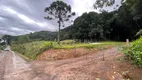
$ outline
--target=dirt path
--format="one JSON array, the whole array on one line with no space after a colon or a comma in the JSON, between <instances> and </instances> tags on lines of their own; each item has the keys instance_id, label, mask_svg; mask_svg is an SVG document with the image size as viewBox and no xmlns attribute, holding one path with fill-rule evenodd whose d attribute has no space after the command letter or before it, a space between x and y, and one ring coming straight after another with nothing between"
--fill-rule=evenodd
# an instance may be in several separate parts
<instances>
[{"instance_id":1,"label":"dirt path","mask_svg":"<svg viewBox=\"0 0 142 80\"><path fill-rule=\"evenodd\" d=\"M33 70L31 67L31 65L26 62L26 61L16 54L14 52L10 51L2 51L0 54L0 80L37 80L37 75ZM42 78L38 77L38 79L42 80Z\"/></svg>"},{"instance_id":2,"label":"dirt path","mask_svg":"<svg viewBox=\"0 0 142 80\"><path fill-rule=\"evenodd\" d=\"M62 60L58 61L49 61L51 62L43 61L33 61L32 63L33 67L37 72L39 74L43 74L43 73L48 75L50 80L122 80L123 78L123 76L118 72L115 69L116 66L115 65L116 63L115 62L118 57L122 56L122 54L119 54L117 48L113 48L106 50L102 51L89 55L73 59ZM106 57L104 59L103 61L103 56Z\"/></svg>"},{"instance_id":3,"label":"dirt path","mask_svg":"<svg viewBox=\"0 0 142 80\"><path fill-rule=\"evenodd\" d=\"M117 48L112 48L102 51L96 52L93 54L88 55L72 59L61 60L55 61L38 61L40 60L29 62L27 63L26 61L19 56L13 52L8 51L4 51L0 52L0 80L129 80L125 78L130 78L133 80L141 80L142 78L141 76L142 70L132 65L128 62L123 62L119 60L118 59L122 56L123 56L118 50ZM103 57L104 55L104 59L103 61Z\"/></svg>"}]
</instances>

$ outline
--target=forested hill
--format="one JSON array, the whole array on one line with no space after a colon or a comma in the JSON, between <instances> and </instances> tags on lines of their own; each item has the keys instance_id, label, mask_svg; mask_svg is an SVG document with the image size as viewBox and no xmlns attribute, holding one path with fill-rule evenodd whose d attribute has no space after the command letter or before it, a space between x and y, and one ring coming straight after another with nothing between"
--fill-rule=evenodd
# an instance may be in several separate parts
<instances>
[{"instance_id":1,"label":"forested hill","mask_svg":"<svg viewBox=\"0 0 142 80\"><path fill-rule=\"evenodd\" d=\"M117 11L109 12L103 11L103 12L99 14L94 12L85 13L80 16L77 18L75 20L73 25L62 30L61 34L63 35L62 38L63 39L77 39L82 41L86 40L93 41L102 41L106 40L121 41L125 41L127 39L133 40L136 39L136 33L142 28L141 26L142 20L141 18L138 20L137 21L133 20L133 16L131 15L127 12L122 12L126 9L122 7Z\"/></svg>"},{"instance_id":2,"label":"forested hill","mask_svg":"<svg viewBox=\"0 0 142 80\"><path fill-rule=\"evenodd\" d=\"M35 40L55 40L56 38L57 33L56 32L46 31L39 31L41 32L37 32L28 34L26 35L29 36L30 39Z\"/></svg>"},{"instance_id":3,"label":"forested hill","mask_svg":"<svg viewBox=\"0 0 142 80\"><path fill-rule=\"evenodd\" d=\"M10 43L12 42L13 43L25 43L33 41L38 41L49 40L47 41L51 40L52 40L52 41L56 39L56 34L57 36L56 32L46 31L39 31L41 32L36 32L28 34L17 36L13 36L7 35L3 36L3 39L7 39L9 44Z\"/></svg>"},{"instance_id":4,"label":"forested hill","mask_svg":"<svg viewBox=\"0 0 142 80\"><path fill-rule=\"evenodd\" d=\"M63 30L63 34L64 34L63 38L66 39L64 38L78 39L83 41L84 40L100 41L105 40L123 41L125 41L127 39L133 40L139 37L140 36L136 36L137 32L141 30L142 28L142 4L142 0L136 0L138 1L132 0L126 0L126 2L121 5L118 10L113 11L111 12L103 11L100 13L91 12L87 13L83 13L82 15L78 17L74 20L74 24L71 26ZM142 35L142 32L141 34L138 35Z\"/></svg>"}]
</instances>

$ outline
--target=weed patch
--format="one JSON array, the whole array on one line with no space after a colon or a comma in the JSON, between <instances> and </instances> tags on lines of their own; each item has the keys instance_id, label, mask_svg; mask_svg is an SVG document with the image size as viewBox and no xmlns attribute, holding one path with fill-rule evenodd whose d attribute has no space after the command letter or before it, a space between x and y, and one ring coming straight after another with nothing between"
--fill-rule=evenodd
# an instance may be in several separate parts
<instances>
[{"instance_id":1,"label":"weed patch","mask_svg":"<svg viewBox=\"0 0 142 80\"><path fill-rule=\"evenodd\" d=\"M141 38L136 40L137 41L133 41L131 46L130 47L126 47L124 50L124 52L126 56L127 59L130 60L135 64L140 67L142 67L142 36Z\"/></svg>"}]
</instances>

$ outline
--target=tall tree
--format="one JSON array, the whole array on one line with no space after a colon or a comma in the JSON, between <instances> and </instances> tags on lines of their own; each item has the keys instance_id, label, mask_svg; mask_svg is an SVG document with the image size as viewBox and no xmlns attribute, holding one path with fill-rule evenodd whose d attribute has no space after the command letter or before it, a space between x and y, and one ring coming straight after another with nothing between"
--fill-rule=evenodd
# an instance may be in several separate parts
<instances>
[{"instance_id":1,"label":"tall tree","mask_svg":"<svg viewBox=\"0 0 142 80\"><path fill-rule=\"evenodd\" d=\"M68 5L62 1L58 0L54 2L53 2L50 6L45 8L45 12L49 13L48 14L45 18L44 16L45 19L52 20L57 20L58 26L59 24L58 35L58 44L60 44L60 30L61 26L64 26L64 22L69 21L69 17L70 18L75 15L75 14L76 13L71 11L71 7L72 6Z\"/></svg>"}]
</instances>

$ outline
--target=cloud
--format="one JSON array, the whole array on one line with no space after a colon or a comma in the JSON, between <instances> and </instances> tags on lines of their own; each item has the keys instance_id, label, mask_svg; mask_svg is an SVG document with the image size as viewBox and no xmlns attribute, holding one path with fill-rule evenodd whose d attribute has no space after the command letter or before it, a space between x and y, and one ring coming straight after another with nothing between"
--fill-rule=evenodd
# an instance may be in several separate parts
<instances>
[{"instance_id":1,"label":"cloud","mask_svg":"<svg viewBox=\"0 0 142 80\"><path fill-rule=\"evenodd\" d=\"M83 14L81 13L93 11L98 12L100 11L94 9L93 6L93 5L95 1L96 0L73 0L73 11L77 13L78 16L79 14L79 16Z\"/></svg>"},{"instance_id":2,"label":"cloud","mask_svg":"<svg viewBox=\"0 0 142 80\"><path fill-rule=\"evenodd\" d=\"M39 2L41 1L27 0L2 0L2 3L0 3L0 34L4 34L17 35L28 34L26 33L32 32L44 30L47 30L52 31L56 30L56 25L54 24L52 24L51 20L50 22L44 19L45 14L44 12L44 8L47 6L42 4L47 1L48 2L47 0L45 1L46 0Z\"/></svg>"},{"instance_id":3,"label":"cloud","mask_svg":"<svg viewBox=\"0 0 142 80\"><path fill-rule=\"evenodd\" d=\"M1 0L0 5L0 34L20 35L25 34L32 32L44 30L54 31L58 30L58 24L56 22L58 21L53 21L45 20L44 17L45 16L48 14L44 12L45 7L48 7L54 0ZM94 10L92 6L94 2L94 0L64 0L66 3L72 6L72 11L76 12L77 15L73 18L71 19L74 19L79 16L83 13L85 12L94 11L98 12L98 10Z\"/></svg>"}]
</instances>

